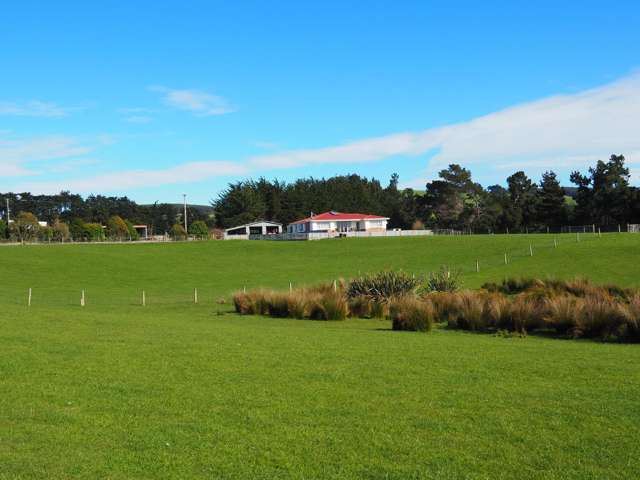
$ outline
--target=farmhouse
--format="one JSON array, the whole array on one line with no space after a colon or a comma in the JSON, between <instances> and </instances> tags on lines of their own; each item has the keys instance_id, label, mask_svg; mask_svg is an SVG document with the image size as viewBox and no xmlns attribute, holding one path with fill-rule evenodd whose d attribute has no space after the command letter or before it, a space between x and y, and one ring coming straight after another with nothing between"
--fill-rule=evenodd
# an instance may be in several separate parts
<instances>
[{"instance_id":1,"label":"farmhouse","mask_svg":"<svg viewBox=\"0 0 640 480\"><path fill-rule=\"evenodd\" d=\"M246 224L233 227L225 230L224 234L225 238L235 238L233 237L242 238L251 235L269 235L282 233L282 224L269 221L257 221Z\"/></svg>"},{"instance_id":2,"label":"farmhouse","mask_svg":"<svg viewBox=\"0 0 640 480\"><path fill-rule=\"evenodd\" d=\"M288 225L287 230L288 233L340 232L338 233L357 232L385 232L387 228L388 217L356 213L343 213L331 211L316 215L312 213L310 217L296 221Z\"/></svg>"}]
</instances>

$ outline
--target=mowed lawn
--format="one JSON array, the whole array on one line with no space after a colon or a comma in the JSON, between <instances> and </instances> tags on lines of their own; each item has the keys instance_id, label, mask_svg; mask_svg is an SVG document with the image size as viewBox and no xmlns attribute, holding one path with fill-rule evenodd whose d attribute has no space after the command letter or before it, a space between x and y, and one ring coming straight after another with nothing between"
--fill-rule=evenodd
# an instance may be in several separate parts
<instances>
[{"instance_id":1,"label":"mowed lawn","mask_svg":"<svg viewBox=\"0 0 640 480\"><path fill-rule=\"evenodd\" d=\"M387 321L363 320L321 322L236 316L229 305L213 301L244 285L282 287L393 267L421 273L445 263L466 267L462 280L470 287L511 274L571 276L590 275L595 281L640 287L640 236L622 234L578 241L567 235L554 249L552 236L494 236L447 238L362 239L299 243L229 242L156 245L1 247L0 252L2 283L0 323L0 478L559 478L640 478L640 346L534 337L510 338L437 329L433 333L392 332ZM148 307L136 305L143 288L150 293ZM505 251L515 253L509 266L498 262ZM80 288L87 291L87 307L78 306ZM33 287L33 307L25 307L27 288ZM190 301L194 286L201 292L198 306ZM481 273L475 273L475 258L481 259ZM527 256L530 242L534 247L534 257Z\"/></svg>"}]
</instances>

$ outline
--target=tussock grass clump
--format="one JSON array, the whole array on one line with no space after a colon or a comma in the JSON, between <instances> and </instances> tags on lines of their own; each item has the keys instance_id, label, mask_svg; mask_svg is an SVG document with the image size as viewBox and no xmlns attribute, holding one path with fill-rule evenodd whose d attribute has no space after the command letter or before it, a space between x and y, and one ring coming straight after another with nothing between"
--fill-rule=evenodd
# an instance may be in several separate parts
<instances>
[{"instance_id":1,"label":"tussock grass clump","mask_svg":"<svg viewBox=\"0 0 640 480\"><path fill-rule=\"evenodd\" d=\"M349 315L352 317L363 318L367 318L371 316L371 306L372 302L366 297L356 297L348 300Z\"/></svg>"},{"instance_id":2,"label":"tussock grass clump","mask_svg":"<svg viewBox=\"0 0 640 480\"><path fill-rule=\"evenodd\" d=\"M483 316L485 300L480 294L469 291L464 291L459 294L460 302L460 306L458 314L455 320L455 326L464 330L479 331L486 330L487 326L484 315Z\"/></svg>"},{"instance_id":3,"label":"tussock grass clump","mask_svg":"<svg viewBox=\"0 0 640 480\"><path fill-rule=\"evenodd\" d=\"M627 314L628 310L620 304L607 298L588 297L583 300L583 306L581 314L576 319L576 324L573 332L575 337L598 338L606 339L617 335L621 332L623 326L627 324Z\"/></svg>"},{"instance_id":4,"label":"tussock grass clump","mask_svg":"<svg viewBox=\"0 0 640 480\"><path fill-rule=\"evenodd\" d=\"M500 294L490 294L485 295L482 316L485 327L489 329L496 329L507 323L510 313L510 303L508 298Z\"/></svg>"},{"instance_id":5,"label":"tussock grass clump","mask_svg":"<svg viewBox=\"0 0 640 480\"><path fill-rule=\"evenodd\" d=\"M434 321L434 310L431 303L422 301L416 298L408 297L393 300L389 306L389 315L392 321L392 330L421 331L430 331Z\"/></svg>"},{"instance_id":6,"label":"tussock grass clump","mask_svg":"<svg viewBox=\"0 0 640 480\"><path fill-rule=\"evenodd\" d=\"M236 292L233 296L234 307L236 312L243 315L265 315L269 313L269 298L272 292L260 289L246 292Z\"/></svg>"},{"instance_id":7,"label":"tussock grass clump","mask_svg":"<svg viewBox=\"0 0 640 480\"><path fill-rule=\"evenodd\" d=\"M315 299L310 302L309 318L315 320L345 320L349 313L347 301L341 294L327 294L323 295L318 295Z\"/></svg>"},{"instance_id":8,"label":"tussock grass clump","mask_svg":"<svg viewBox=\"0 0 640 480\"><path fill-rule=\"evenodd\" d=\"M435 313L435 318L437 322L444 322L446 323L455 321L461 310L461 303L460 296L457 294L449 292L433 292L423 296L424 300L429 301L433 304Z\"/></svg>"},{"instance_id":9,"label":"tussock grass clump","mask_svg":"<svg viewBox=\"0 0 640 480\"><path fill-rule=\"evenodd\" d=\"M303 319L308 316L308 312L309 302L307 296L304 292L299 291L295 291L290 293L287 297L287 303L288 317L298 319Z\"/></svg>"},{"instance_id":10,"label":"tussock grass clump","mask_svg":"<svg viewBox=\"0 0 640 480\"><path fill-rule=\"evenodd\" d=\"M567 334L572 333L576 326L578 319L582 314L584 302L578 298L567 295L562 295L551 298L545 300L545 313L543 320L548 327L553 329L560 334Z\"/></svg>"},{"instance_id":11,"label":"tussock grass clump","mask_svg":"<svg viewBox=\"0 0 640 480\"><path fill-rule=\"evenodd\" d=\"M282 293L278 292L274 292L269 295L267 303L268 314L273 317L278 317L283 318L290 317L289 302L289 294Z\"/></svg>"},{"instance_id":12,"label":"tussock grass clump","mask_svg":"<svg viewBox=\"0 0 640 480\"><path fill-rule=\"evenodd\" d=\"M378 319L382 319L387 317L389 313L389 306L387 302L374 301L370 303L370 314L371 318Z\"/></svg>"}]
</instances>

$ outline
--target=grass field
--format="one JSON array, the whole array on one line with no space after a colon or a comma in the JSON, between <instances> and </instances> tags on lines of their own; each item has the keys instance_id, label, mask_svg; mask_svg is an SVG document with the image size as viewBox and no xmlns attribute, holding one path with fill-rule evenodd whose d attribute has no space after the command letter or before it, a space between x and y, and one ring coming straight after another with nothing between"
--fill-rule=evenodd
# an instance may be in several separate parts
<instances>
[{"instance_id":1,"label":"grass field","mask_svg":"<svg viewBox=\"0 0 640 480\"><path fill-rule=\"evenodd\" d=\"M288 283L310 283L391 267L421 273L445 264L461 268L465 285L471 287L509 275L560 276L588 275L596 281L640 287L640 236L618 234L587 238L561 237L555 249L551 235L337 240L299 243L219 242L157 245L73 245L0 248L1 291L0 338L0 479L31 478L640 478L640 346L541 338L506 338L438 329L428 334L390 331L387 321L320 322L237 316L213 301L244 285L288 288ZM148 307L138 306L142 288L148 293ZM86 289L87 307L79 307L79 290ZM33 307L26 308L26 290L33 288ZM194 305L191 299L194 287L199 288L200 304ZM509 264L504 266L504 252L509 253Z\"/></svg>"}]
</instances>

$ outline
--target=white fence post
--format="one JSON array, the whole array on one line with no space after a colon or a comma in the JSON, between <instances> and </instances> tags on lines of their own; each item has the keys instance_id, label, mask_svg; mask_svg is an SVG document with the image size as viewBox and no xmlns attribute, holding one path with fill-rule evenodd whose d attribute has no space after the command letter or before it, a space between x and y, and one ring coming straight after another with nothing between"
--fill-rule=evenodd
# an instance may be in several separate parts
<instances>
[{"instance_id":1,"label":"white fence post","mask_svg":"<svg viewBox=\"0 0 640 480\"><path fill-rule=\"evenodd\" d=\"M85 293L84 288L81 292L81 298L80 303L81 307L84 307L85 305Z\"/></svg>"},{"instance_id":2,"label":"white fence post","mask_svg":"<svg viewBox=\"0 0 640 480\"><path fill-rule=\"evenodd\" d=\"M196 287L194 290L194 303L197 304L198 302L198 292Z\"/></svg>"},{"instance_id":3,"label":"white fence post","mask_svg":"<svg viewBox=\"0 0 640 480\"><path fill-rule=\"evenodd\" d=\"M506 251L504 254L504 262L506 266L508 263L508 259Z\"/></svg>"},{"instance_id":4,"label":"white fence post","mask_svg":"<svg viewBox=\"0 0 640 480\"><path fill-rule=\"evenodd\" d=\"M28 293L28 304L29 308L31 306L32 296L32 288L29 288Z\"/></svg>"},{"instance_id":5,"label":"white fence post","mask_svg":"<svg viewBox=\"0 0 640 480\"><path fill-rule=\"evenodd\" d=\"M532 258L533 254L532 244L529 245L530 256L531 256Z\"/></svg>"},{"instance_id":6,"label":"white fence post","mask_svg":"<svg viewBox=\"0 0 640 480\"><path fill-rule=\"evenodd\" d=\"M479 270L479 260L476 260L476 271L478 274Z\"/></svg>"},{"instance_id":7,"label":"white fence post","mask_svg":"<svg viewBox=\"0 0 640 480\"><path fill-rule=\"evenodd\" d=\"M142 294L142 306L145 307L146 305L146 293L143 289Z\"/></svg>"}]
</instances>

